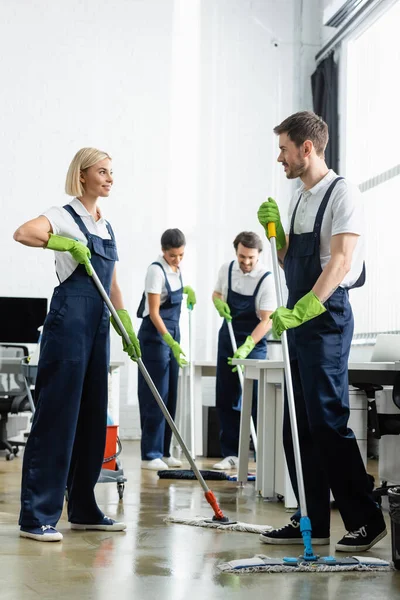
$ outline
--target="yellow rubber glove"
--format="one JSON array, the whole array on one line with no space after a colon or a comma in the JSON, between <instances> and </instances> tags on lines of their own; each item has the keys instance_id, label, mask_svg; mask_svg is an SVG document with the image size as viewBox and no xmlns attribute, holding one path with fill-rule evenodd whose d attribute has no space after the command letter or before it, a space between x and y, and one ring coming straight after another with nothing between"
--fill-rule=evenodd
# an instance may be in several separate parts
<instances>
[{"instance_id":1,"label":"yellow rubber glove","mask_svg":"<svg viewBox=\"0 0 400 600\"><path fill-rule=\"evenodd\" d=\"M320 301L313 291L310 291L297 302L292 310L284 307L279 307L270 317L273 323L273 334L279 339L285 330L297 327L310 320L318 316L326 311L325 307Z\"/></svg>"},{"instance_id":2,"label":"yellow rubber glove","mask_svg":"<svg viewBox=\"0 0 400 600\"><path fill-rule=\"evenodd\" d=\"M55 251L68 251L77 262L84 265L88 275L92 276L92 270L90 262L91 254L89 248L77 240L53 234L50 234L50 237L46 247L47 249L51 249Z\"/></svg>"},{"instance_id":3,"label":"yellow rubber glove","mask_svg":"<svg viewBox=\"0 0 400 600\"><path fill-rule=\"evenodd\" d=\"M189 310L193 310L194 306L196 303L196 296L194 290L189 286L185 286L183 289L183 293L188 295L187 296L187 307Z\"/></svg>"},{"instance_id":4,"label":"yellow rubber glove","mask_svg":"<svg viewBox=\"0 0 400 600\"><path fill-rule=\"evenodd\" d=\"M180 367L186 366L188 363L181 355L184 357L185 355L178 342L174 340L169 331L162 336L164 340L168 345L171 349L174 356L177 362Z\"/></svg>"},{"instance_id":5,"label":"yellow rubber glove","mask_svg":"<svg viewBox=\"0 0 400 600\"><path fill-rule=\"evenodd\" d=\"M231 313L229 305L221 299L217 297L213 298L213 302L220 316L228 321L232 321Z\"/></svg>"},{"instance_id":6,"label":"yellow rubber glove","mask_svg":"<svg viewBox=\"0 0 400 600\"><path fill-rule=\"evenodd\" d=\"M278 251L286 246L286 235L281 222L280 214L279 209L277 204L272 198L268 198L268 201L263 203L260 207L257 214L260 224L264 227L266 234L267 238L270 239L267 226L271 222L275 223L276 229L276 246Z\"/></svg>"},{"instance_id":7,"label":"yellow rubber glove","mask_svg":"<svg viewBox=\"0 0 400 600\"><path fill-rule=\"evenodd\" d=\"M251 352L255 348L255 343L252 336L248 336L245 341L236 351L233 356L228 358L227 361L229 365L232 365L232 359L245 359ZM234 366L232 370L234 372L238 371L238 366Z\"/></svg>"},{"instance_id":8,"label":"yellow rubber glove","mask_svg":"<svg viewBox=\"0 0 400 600\"><path fill-rule=\"evenodd\" d=\"M117 313L130 339L131 343L128 345L123 337L122 339L123 343L123 350L128 353L129 356L132 360L137 361L137 359L141 357L141 353L140 344L138 339L134 331L130 316L127 310L123 309L118 309ZM120 330L112 314L110 318L111 323L118 334L122 337Z\"/></svg>"}]
</instances>

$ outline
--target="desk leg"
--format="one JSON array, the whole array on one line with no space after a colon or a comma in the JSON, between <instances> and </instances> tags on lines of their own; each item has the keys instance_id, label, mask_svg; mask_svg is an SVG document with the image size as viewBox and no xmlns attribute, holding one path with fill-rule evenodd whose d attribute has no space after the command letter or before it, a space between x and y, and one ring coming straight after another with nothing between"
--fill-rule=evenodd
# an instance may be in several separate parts
<instances>
[{"instance_id":1,"label":"desk leg","mask_svg":"<svg viewBox=\"0 0 400 600\"><path fill-rule=\"evenodd\" d=\"M195 427L195 442L196 446L195 451L196 456L203 456L203 417L202 394L202 371L201 367L194 366L194 399L195 421L194 423Z\"/></svg>"},{"instance_id":2,"label":"desk leg","mask_svg":"<svg viewBox=\"0 0 400 600\"><path fill-rule=\"evenodd\" d=\"M239 450L238 482L241 483L247 482L249 455L250 423L252 405L253 385L253 380L244 378L244 386L242 398L242 403L240 423Z\"/></svg>"},{"instance_id":3,"label":"desk leg","mask_svg":"<svg viewBox=\"0 0 400 600\"><path fill-rule=\"evenodd\" d=\"M265 443L264 436L264 420L265 398L265 383L264 370L260 370L258 380L257 414L257 442L256 465L256 483L255 488L257 493L261 493L262 485L262 478L264 459L264 447Z\"/></svg>"},{"instance_id":4,"label":"desk leg","mask_svg":"<svg viewBox=\"0 0 400 600\"><path fill-rule=\"evenodd\" d=\"M262 484L261 491L262 497L271 498L275 497L275 433L276 411L276 384L264 382L264 419L262 424L264 441L263 469L261 477Z\"/></svg>"}]
</instances>

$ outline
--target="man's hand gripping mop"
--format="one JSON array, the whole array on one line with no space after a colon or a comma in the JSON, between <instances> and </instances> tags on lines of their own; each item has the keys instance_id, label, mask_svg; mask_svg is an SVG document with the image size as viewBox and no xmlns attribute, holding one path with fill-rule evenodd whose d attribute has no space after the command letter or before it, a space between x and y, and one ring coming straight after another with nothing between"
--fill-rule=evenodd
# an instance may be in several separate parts
<instances>
[{"instance_id":1,"label":"man's hand gripping mop","mask_svg":"<svg viewBox=\"0 0 400 600\"><path fill-rule=\"evenodd\" d=\"M215 513L212 519L199 518L191 519L184 519L169 517L166 521L206 527L210 527L238 531L244 531L258 533L265 531L268 527L262 526L254 526L232 521L224 515L213 492L208 488L175 424L164 403L141 358L136 356L134 359L137 363L140 370L156 401L180 445L197 479L204 491L205 498ZM122 337L129 346L131 342L128 334L121 321L116 310L113 305L95 271L91 265L91 277L99 292L120 330Z\"/></svg>"},{"instance_id":2,"label":"man's hand gripping mop","mask_svg":"<svg viewBox=\"0 0 400 600\"><path fill-rule=\"evenodd\" d=\"M348 557L340 559L330 556L320 557L314 553L311 542L312 536L311 522L307 514L307 508L299 442L295 404L286 331L281 336L287 394L293 444L300 505L300 525L304 546L304 554L298 557L273 558L260 554L253 557L235 560L218 565L219 569L224 572L238 573L259 572L297 572L301 571L312 572L349 571L358 570L362 571L381 570L390 570L391 568L388 562L379 559L366 557ZM280 281L278 258L276 243L276 229L274 223L268 223L268 232L270 240L276 293L278 306L283 306L283 299Z\"/></svg>"}]
</instances>

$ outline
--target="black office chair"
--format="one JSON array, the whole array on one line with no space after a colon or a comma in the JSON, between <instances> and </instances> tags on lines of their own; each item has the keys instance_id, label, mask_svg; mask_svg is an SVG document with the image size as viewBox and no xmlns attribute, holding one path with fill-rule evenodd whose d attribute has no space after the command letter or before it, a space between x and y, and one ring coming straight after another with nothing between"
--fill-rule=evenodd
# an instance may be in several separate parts
<instances>
[{"instance_id":1,"label":"black office chair","mask_svg":"<svg viewBox=\"0 0 400 600\"><path fill-rule=\"evenodd\" d=\"M28 350L25 346L7 345L0 345L0 450L6 450L6 459L11 461L18 452L20 446L25 446L26 441L15 441L7 439L7 423L9 414L15 414L32 410L31 409L28 396L26 391L25 380L22 374L21 365L24 360L28 355Z\"/></svg>"},{"instance_id":2,"label":"black office chair","mask_svg":"<svg viewBox=\"0 0 400 600\"><path fill-rule=\"evenodd\" d=\"M372 434L374 438L379 440L383 435L400 435L400 415L397 411L389 414L382 414L378 412L376 404L375 395L377 391L383 390L383 386L371 384L355 384L353 386L366 392L368 403L368 429ZM387 481L381 481L381 486L372 490L373 495L377 502L381 505L383 496L387 496L389 488L397 486L392 484L389 486ZM392 395L394 405L400 410L400 372L396 377L393 388ZM371 483L373 484L373 478L370 474Z\"/></svg>"}]
</instances>

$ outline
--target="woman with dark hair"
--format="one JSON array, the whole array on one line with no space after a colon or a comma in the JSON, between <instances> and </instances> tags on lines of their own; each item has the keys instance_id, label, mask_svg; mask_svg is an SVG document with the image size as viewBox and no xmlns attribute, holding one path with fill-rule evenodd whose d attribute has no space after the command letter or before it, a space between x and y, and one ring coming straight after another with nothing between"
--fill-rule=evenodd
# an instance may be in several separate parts
<instances>
[{"instance_id":1,"label":"woman with dark hair","mask_svg":"<svg viewBox=\"0 0 400 600\"><path fill-rule=\"evenodd\" d=\"M148 267L145 282L145 289L137 314L138 318L144 318L138 334L142 349L142 359L162 398L169 412L174 420L176 409L178 376L179 368L187 364L184 353L180 346L180 334L179 323L183 294L187 294L187 308L192 310L196 302L195 292L188 286L183 287L182 278L179 266L184 254L186 242L184 234L178 229L167 229L161 237L162 255ZM153 470L168 469L168 467L180 467L182 462L170 455L171 429L166 426L165 419L140 371L138 377L138 392L142 434L141 443L142 468Z\"/></svg>"}]
</instances>

